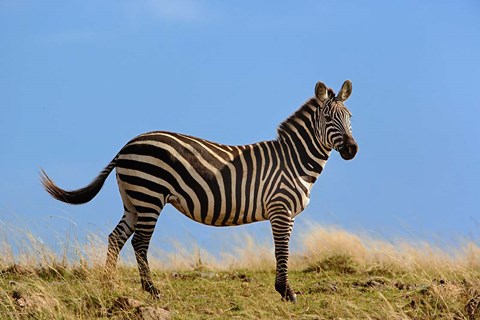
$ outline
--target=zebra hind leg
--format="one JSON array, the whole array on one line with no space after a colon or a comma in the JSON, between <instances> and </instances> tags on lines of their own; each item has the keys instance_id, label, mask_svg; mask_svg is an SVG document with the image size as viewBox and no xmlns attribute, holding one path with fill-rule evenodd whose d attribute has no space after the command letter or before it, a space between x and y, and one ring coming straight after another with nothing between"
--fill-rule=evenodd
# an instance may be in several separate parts
<instances>
[{"instance_id":1,"label":"zebra hind leg","mask_svg":"<svg viewBox=\"0 0 480 320\"><path fill-rule=\"evenodd\" d=\"M105 267L105 275L107 279L112 277L117 264L118 256L125 243L128 239L133 233L137 218L136 213L132 213L125 208L124 214L122 218L115 228L108 237L108 244L107 257Z\"/></svg>"},{"instance_id":2,"label":"zebra hind leg","mask_svg":"<svg viewBox=\"0 0 480 320\"><path fill-rule=\"evenodd\" d=\"M276 266L276 272L275 287L276 291L280 293L283 299L287 301L296 302L297 298L295 293L288 283L288 270L289 248L289 242L291 233L293 226L293 219L291 219L289 215L283 214L275 214L270 219L273 235L275 248Z\"/></svg>"},{"instance_id":3,"label":"zebra hind leg","mask_svg":"<svg viewBox=\"0 0 480 320\"><path fill-rule=\"evenodd\" d=\"M147 257L147 254L150 242L159 214L160 213L152 211L147 213L139 213L134 235L132 241L132 245L134 249L139 271L141 280L142 288L149 293L155 298L160 298L160 291L154 286Z\"/></svg>"}]
</instances>

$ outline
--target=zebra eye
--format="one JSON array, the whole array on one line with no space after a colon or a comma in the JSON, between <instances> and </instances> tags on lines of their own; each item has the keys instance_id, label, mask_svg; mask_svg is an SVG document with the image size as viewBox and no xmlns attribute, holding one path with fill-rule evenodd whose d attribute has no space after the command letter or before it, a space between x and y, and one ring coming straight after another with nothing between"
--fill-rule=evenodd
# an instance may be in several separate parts
<instances>
[{"instance_id":1,"label":"zebra eye","mask_svg":"<svg viewBox=\"0 0 480 320\"><path fill-rule=\"evenodd\" d=\"M331 122L332 120L332 118L330 116L326 115L325 114L325 119L327 122Z\"/></svg>"}]
</instances>

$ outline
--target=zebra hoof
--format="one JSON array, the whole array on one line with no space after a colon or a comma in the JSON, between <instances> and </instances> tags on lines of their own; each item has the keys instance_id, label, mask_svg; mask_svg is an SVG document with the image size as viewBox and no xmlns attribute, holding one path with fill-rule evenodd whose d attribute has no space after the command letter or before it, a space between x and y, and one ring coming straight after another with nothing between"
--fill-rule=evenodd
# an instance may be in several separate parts
<instances>
[{"instance_id":1,"label":"zebra hoof","mask_svg":"<svg viewBox=\"0 0 480 320\"><path fill-rule=\"evenodd\" d=\"M297 301L297 297L293 290L292 290L288 284L280 284L276 283L275 285L275 289L282 295L282 300L284 301L288 301L294 303L298 302Z\"/></svg>"},{"instance_id":2,"label":"zebra hoof","mask_svg":"<svg viewBox=\"0 0 480 320\"><path fill-rule=\"evenodd\" d=\"M160 291L156 288L157 287L151 286L148 291L151 295L153 299L157 300L161 299L161 295Z\"/></svg>"},{"instance_id":3,"label":"zebra hoof","mask_svg":"<svg viewBox=\"0 0 480 320\"><path fill-rule=\"evenodd\" d=\"M293 292L290 289L282 298L283 302L284 301L295 303L297 302L297 295Z\"/></svg>"},{"instance_id":4,"label":"zebra hoof","mask_svg":"<svg viewBox=\"0 0 480 320\"><path fill-rule=\"evenodd\" d=\"M144 290L151 294L152 297L157 300L160 299L161 299L161 295L160 290L157 289L153 284L149 282L141 283Z\"/></svg>"},{"instance_id":5,"label":"zebra hoof","mask_svg":"<svg viewBox=\"0 0 480 320\"><path fill-rule=\"evenodd\" d=\"M284 298L284 300L289 302L296 303L297 301L297 295L294 293L290 291L291 292L288 292Z\"/></svg>"},{"instance_id":6,"label":"zebra hoof","mask_svg":"<svg viewBox=\"0 0 480 320\"><path fill-rule=\"evenodd\" d=\"M294 293L292 293L288 300L289 301L293 303L297 303L297 295Z\"/></svg>"}]
</instances>

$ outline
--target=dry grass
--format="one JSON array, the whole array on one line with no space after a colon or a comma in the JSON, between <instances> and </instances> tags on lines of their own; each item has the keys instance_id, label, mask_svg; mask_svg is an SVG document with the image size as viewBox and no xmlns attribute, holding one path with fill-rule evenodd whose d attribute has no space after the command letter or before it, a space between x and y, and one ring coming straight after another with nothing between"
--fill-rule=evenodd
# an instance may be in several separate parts
<instances>
[{"instance_id":1,"label":"dry grass","mask_svg":"<svg viewBox=\"0 0 480 320\"><path fill-rule=\"evenodd\" d=\"M478 319L480 314L480 247L471 241L447 251L427 243L389 242L349 233L340 228L313 226L301 236L297 233L302 251L291 253L291 283L299 294L299 302L295 305L281 301L273 286L275 274L272 243L258 243L252 236L244 235L235 239L229 252L217 256L201 248L186 249L178 245L173 253L151 249L151 263L155 280L164 295L158 302L140 290L139 278L131 251L123 257L115 279L105 282L102 268L106 250L105 238L91 234L86 244L75 243L67 235L63 252L54 252L32 234L10 229L0 241L0 319L81 319L104 318L131 319L160 319L168 313L168 317L178 319L232 318L245 319L274 319L278 318L315 319Z\"/></svg>"},{"instance_id":2,"label":"dry grass","mask_svg":"<svg viewBox=\"0 0 480 320\"><path fill-rule=\"evenodd\" d=\"M334 227L324 227L314 224L309 231L304 233L302 241L304 248L303 256L308 261L321 259L325 257L338 255L349 256L358 264L366 266L378 265L405 271L426 270L431 271L455 268L460 269L465 268L478 270L480 266L480 247L473 242L469 241L447 251L442 248L434 246L426 242L419 242L413 243L406 240L401 240L394 242L388 242L383 240L373 239L367 236L362 237Z\"/></svg>"}]
</instances>

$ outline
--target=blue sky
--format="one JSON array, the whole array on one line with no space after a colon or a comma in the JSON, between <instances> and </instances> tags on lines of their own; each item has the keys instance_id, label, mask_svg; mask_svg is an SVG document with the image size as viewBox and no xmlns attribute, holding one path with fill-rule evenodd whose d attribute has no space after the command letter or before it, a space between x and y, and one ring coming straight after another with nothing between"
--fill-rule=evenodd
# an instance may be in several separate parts
<instances>
[{"instance_id":1,"label":"blue sky","mask_svg":"<svg viewBox=\"0 0 480 320\"><path fill-rule=\"evenodd\" d=\"M276 138L276 126L313 95L315 83L320 80L337 91L345 79L353 80L353 93L347 104L353 114L353 131L360 148L356 158L348 163L334 153L313 189L310 205L298 219L295 238L311 222L340 226L350 231L391 239L399 237L422 239L444 244L467 238L480 242L480 142L477 125L480 108L480 5L478 1L373 1L198 1L188 0L52 1L0 0L0 205L0 223L32 229L48 242L73 232L81 239L89 232L110 232L122 215L122 206L113 174L107 181L101 193L89 204L73 207L54 201L41 188L37 175L42 167L60 186L70 189L82 187L92 180L128 140L140 133L152 130L166 130L185 133L227 144L243 144ZM214 248L243 230L267 239L271 238L268 223L254 224L248 227L219 229L195 224L168 206L162 213L153 240L158 247L173 239Z\"/></svg>"}]
</instances>

